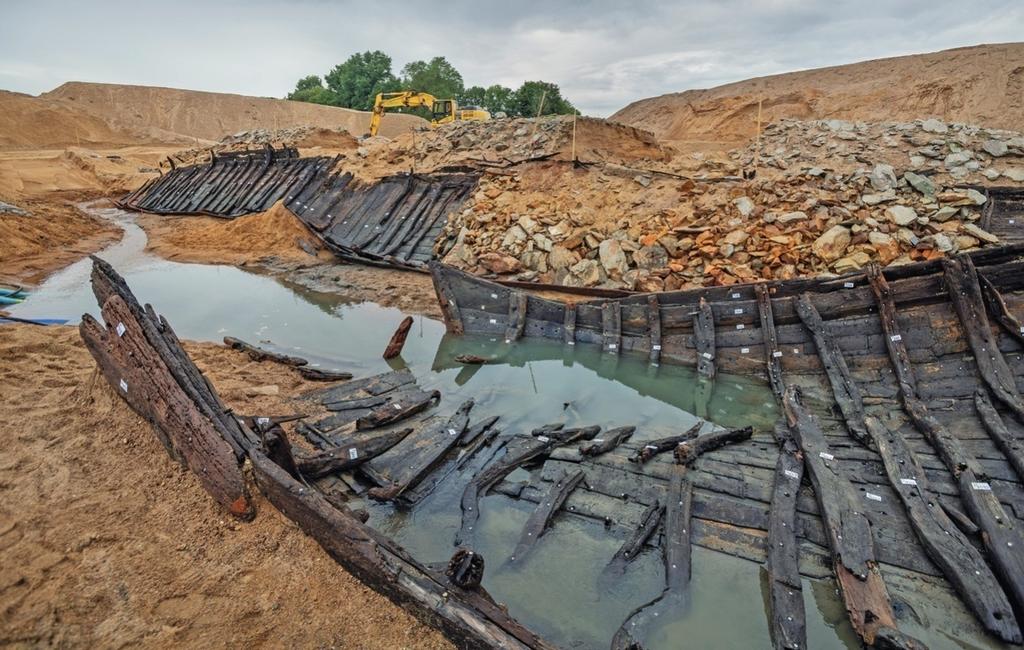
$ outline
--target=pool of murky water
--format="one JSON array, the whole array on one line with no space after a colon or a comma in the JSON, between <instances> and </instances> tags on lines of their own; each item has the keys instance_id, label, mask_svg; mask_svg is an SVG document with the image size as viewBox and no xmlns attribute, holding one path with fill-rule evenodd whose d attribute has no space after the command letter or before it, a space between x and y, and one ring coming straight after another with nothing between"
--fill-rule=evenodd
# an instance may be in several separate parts
<instances>
[{"instance_id":1,"label":"pool of murky water","mask_svg":"<svg viewBox=\"0 0 1024 650\"><path fill-rule=\"evenodd\" d=\"M651 367L643 356L603 356L597 346L563 346L553 341L527 339L511 345L485 338L447 336L442 322L418 315L401 358L390 365L379 356L404 314L397 309L347 301L335 295L308 291L271 277L233 267L176 263L145 253L146 234L122 210L88 208L123 227L124 239L99 254L121 273L140 300L167 317L182 338L217 341L228 335L305 357L322 368L349 370L360 376L408 365L424 388L438 388L444 397L436 412L446 415L465 399L474 398L473 420L496 414L504 432L526 431L543 424L637 426L636 440L665 436L689 427L699 415L719 425L771 428L778 414L766 385L743 377L719 376L708 399L698 399L698 383L692 369L669 365ZM484 586L520 620L561 646L606 648L615 630L633 608L657 594L664 583L659 552L646 551L614 584L598 584L599 574L622 540L608 534L599 523L571 515L560 516L527 561L510 568L506 562L532 506L495 493L483 499L475 546L488 561ZM695 546L693 553L693 576L685 609L649 634L645 648L770 648L762 574L759 565ZM410 512L370 503L371 523L399 541L424 563L447 561L460 518L459 497L468 477L455 474ZM62 317L77 323L82 313L99 314L89 283L90 261L84 260L53 275L23 303L9 310L18 317ZM857 647L830 581L804 581L811 648ZM485 366L463 366L453 360L461 352L492 358Z\"/></svg>"}]
</instances>

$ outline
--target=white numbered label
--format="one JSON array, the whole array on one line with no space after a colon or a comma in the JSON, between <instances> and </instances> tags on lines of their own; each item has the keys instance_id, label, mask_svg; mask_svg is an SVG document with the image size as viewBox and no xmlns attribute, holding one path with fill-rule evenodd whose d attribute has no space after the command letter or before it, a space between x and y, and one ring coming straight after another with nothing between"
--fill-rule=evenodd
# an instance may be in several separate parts
<instances>
[{"instance_id":1,"label":"white numbered label","mask_svg":"<svg viewBox=\"0 0 1024 650\"><path fill-rule=\"evenodd\" d=\"M450 429L452 428L448 429L448 432L450 436L454 436L458 434L457 433L455 429Z\"/></svg>"},{"instance_id":2,"label":"white numbered label","mask_svg":"<svg viewBox=\"0 0 1024 650\"><path fill-rule=\"evenodd\" d=\"M750 350L748 347L744 347L740 349L742 355L743 354L747 354L751 351Z\"/></svg>"},{"instance_id":3,"label":"white numbered label","mask_svg":"<svg viewBox=\"0 0 1024 650\"><path fill-rule=\"evenodd\" d=\"M127 392L128 390L128 386L127 382L123 379L121 379L119 383L120 388L123 392Z\"/></svg>"},{"instance_id":4,"label":"white numbered label","mask_svg":"<svg viewBox=\"0 0 1024 650\"><path fill-rule=\"evenodd\" d=\"M971 485L972 489L978 491L991 491L991 487L989 483L985 482L972 482Z\"/></svg>"},{"instance_id":5,"label":"white numbered label","mask_svg":"<svg viewBox=\"0 0 1024 650\"><path fill-rule=\"evenodd\" d=\"M896 342L902 341L902 336L899 334L895 334L890 337L891 341Z\"/></svg>"},{"instance_id":6,"label":"white numbered label","mask_svg":"<svg viewBox=\"0 0 1024 650\"><path fill-rule=\"evenodd\" d=\"M126 331L126 326L122 323L124 322L119 322L115 329L116 332L119 337L122 337Z\"/></svg>"},{"instance_id":7,"label":"white numbered label","mask_svg":"<svg viewBox=\"0 0 1024 650\"><path fill-rule=\"evenodd\" d=\"M779 358L783 356L782 352L780 351L774 351L771 355L775 358Z\"/></svg>"},{"instance_id":8,"label":"white numbered label","mask_svg":"<svg viewBox=\"0 0 1024 650\"><path fill-rule=\"evenodd\" d=\"M917 482L915 479L905 478L901 478L900 480L901 484L911 486L917 486Z\"/></svg>"},{"instance_id":9,"label":"white numbered label","mask_svg":"<svg viewBox=\"0 0 1024 650\"><path fill-rule=\"evenodd\" d=\"M871 493L865 493L865 495L867 499L879 502L883 501L882 500L882 496Z\"/></svg>"},{"instance_id":10,"label":"white numbered label","mask_svg":"<svg viewBox=\"0 0 1024 650\"><path fill-rule=\"evenodd\" d=\"M353 447L348 450L349 458L352 460L358 459L358 452L357 448Z\"/></svg>"},{"instance_id":11,"label":"white numbered label","mask_svg":"<svg viewBox=\"0 0 1024 650\"><path fill-rule=\"evenodd\" d=\"M270 423L270 419L267 417L259 417L256 421L258 425L262 426L267 425Z\"/></svg>"},{"instance_id":12,"label":"white numbered label","mask_svg":"<svg viewBox=\"0 0 1024 650\"><path fill-rule=\"evenodd\" d=\"M799 478L799 474L797 472L790 470L785 470L784 473L787 477L794 479L795 479Z\"/></svg>"},{"instance_id":13,"label":"white numbered label","mask_svg":"<svg viewBox=\"0 0 1024 650\"><path fill-rule=\"evenodd\" d=\"M652 348L652 350L657 351L661 351L662 347L661 345L653 345Z\"/></svg>"},{"instance_id":14,"label":"white numbered label","mask_svg":"<svg viewBox=\"0 0 1024 650\"><path fill-rule=\"evenodd\" d=\"M834 455L830 454L826 452L820 452L819 455L822 459L826 460L830 460L829 461L834 459Z\"/></svg>"},{"instance_id":15,"label":"white numbered label","mask_svg":"<svg viewBox=\"0 0 1024 650\"><path fill-rule=\"evenodd\" d=\"M745 325L741 323L742 324L737 324L736 327L737 330L743 330L745 329Z\"/></svg>"},{"instance_id":16,"label":"white numbered label","mask_svg":"<svg viewBox=\"0 0 1024 650\"><path fill-rule=\"evenodd\" d=\"M848 282L844 282L844 288L852 288L854 287L854 283L852 282L846 281Z\"/></svg>"}]
</instances>

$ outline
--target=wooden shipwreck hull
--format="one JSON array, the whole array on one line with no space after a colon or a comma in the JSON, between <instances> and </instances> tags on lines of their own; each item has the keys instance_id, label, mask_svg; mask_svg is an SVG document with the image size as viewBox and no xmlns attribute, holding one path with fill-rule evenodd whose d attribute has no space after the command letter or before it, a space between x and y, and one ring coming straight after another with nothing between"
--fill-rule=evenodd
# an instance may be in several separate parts
<instances>
[{"instance_id":1,"label":"wooden shipwreck hull","mask_svg":"<svg viewBox=\"0 0 1024 650\"><path fill-rule=\"evenodd\" d=\"M776 428L695 462L691 535L694 542L767 564L771 626L776 647L806 648L799 576L814 575L815 558L824 558L838 584L854 628L866 643L919 648L921 643L899 633L891 593L900 580L917 575L945 582L984 629L1004 641L1020 644L1024 597L1024 403L1020 394L1024 386L1024 246L1014 245L938 261L824 279L764 283L569 303L545 299L434 263L430 266L439 301L450 333L481 335L511 344L522 337L543 337L574 345L600 345L604 355L641 354L655 365L665 362L696 366L705 393L711 392L717 372L757 375L769 384L785 415ZM554 452L543 470L549 473L597 464L586 471L587 505L598 519L633 504L614 505L618 487L650 508L671 489L675 464L655 459L640 474L627 456L639 452L627 445L591 460L568 450ZM542 501L542 491L498 484L495 489ZM642 530L645 514L632 515ZM625 648L629 635L616 635Z\"/></svg>"},{"instance_id":2,"label":"wooden shipwreck hull","mask_svg":"<svg viewBox=\"0 0 1024 650\"><path fill-rule=\"evenodd\" d=\"M114 391L135 411L149 422L170 455L195 473L204 489L233 515L246 521L257 515L242 463L250 463L255 485L267 500L318 542L331 557L366 584L447 635L458 647L540 649L553 647L509 616L476 582L450 578L442 571L421 564L398 544L363 524L365 518L310 486L298 469L280 422L290 418L239 416L229 410L183 349L168 322L148 307L139 304L121 277L107 263L93 257L92 285L105 323L85 315L80 326L81 337ZM376 410L368 409L370 425L376 426ZM353 382L353 390L365 383Z\"/></svg>"},{"instance_id":3,"label":"wooden shipwreck hull","mask_svg":"<svg viewBox=\"0 0 1024 650\"><path fill-rule=\"evenodd\" d=\"M315 180L320 179L333 162L329 157L299 158L296 149L273 150L269 146L262 150L246 151L215 155L210 163L177 168L149 182L116 202L122 208L158 214L202 215L226 218L233 218L267 210L277 201L301 190Z\"/></svg>"}]
</instances>

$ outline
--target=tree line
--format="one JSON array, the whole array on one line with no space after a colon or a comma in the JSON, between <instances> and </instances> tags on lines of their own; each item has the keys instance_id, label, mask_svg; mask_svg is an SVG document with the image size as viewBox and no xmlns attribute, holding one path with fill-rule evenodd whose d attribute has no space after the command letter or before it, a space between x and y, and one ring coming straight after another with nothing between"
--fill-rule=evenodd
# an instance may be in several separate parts
<instances>
[{"instance_id":1,"label":"tree line","mask_svg":"<svg viewBox=\"0 0 1024 650\"><path fill-rule=\"evenodd\" d=\"M511 117L532 117L537 115L570 114L577 112L574 106L562 96L558 84L542 81L526 81L516 90L500 85L465 87L462 75L445 57L435 57L427 61L413 61L405 65L397 76L392 71L392 59L382 51L368 51L354 54L323 76L309 75L299 80L287 99L342 107L360 110L371 110L377 93L411 90L429 93L439 99L456 98L461 106L470 105L480 106L493 114L502 112Z\"/></svg>"}]
</instances>

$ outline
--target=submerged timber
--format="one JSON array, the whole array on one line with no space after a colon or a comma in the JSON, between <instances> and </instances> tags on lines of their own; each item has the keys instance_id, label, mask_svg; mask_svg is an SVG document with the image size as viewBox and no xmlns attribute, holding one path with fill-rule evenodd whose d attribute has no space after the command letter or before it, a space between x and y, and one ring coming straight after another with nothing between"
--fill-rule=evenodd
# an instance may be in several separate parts
<instances>
[{"instance_id":1,"label":"submerged timber","mask_svg":"<svg viewBox=\"0 0 1024 650\"><path fill-rule=\"evenodd\" d=\"M866 644L921 648L920 642L902 634L892 598L893 583L914 576L940 580L957 593L965 608L994 638L1021 644L1020 618L1024 611L1024 493L1020 471L1024 436L1024 340L1019 318L1024 311L1024 246L1014 245L938 261L823 279L764 283L576 302L558 302L483 280L434 262L430 269L449 333L487 336L512 345L520 337L542 337L570 344L598 344L607 357L638 352L657 364L676 363L697 367L707 400L718 372L757 375L769 383L786 417L773 432L758 434L695 460L693 505L678 474L683 461L628 462L629 442L591 460L585 451L554 450L544 470L556 485L575 464L595 464L585 479L586 491L637 497L636 537L649 538L667 494L681 502L694 525L685 529L694 542L768 564L772 631L776 648L806 648L799 575L814 575L818 560L836 580L854 629ZM666 563L666 600L686 582L676 564ZM679 523L666 527L666 559L675 557ZM615 643L634 642L624 626Z\"/></svg>"}]
</instances>

